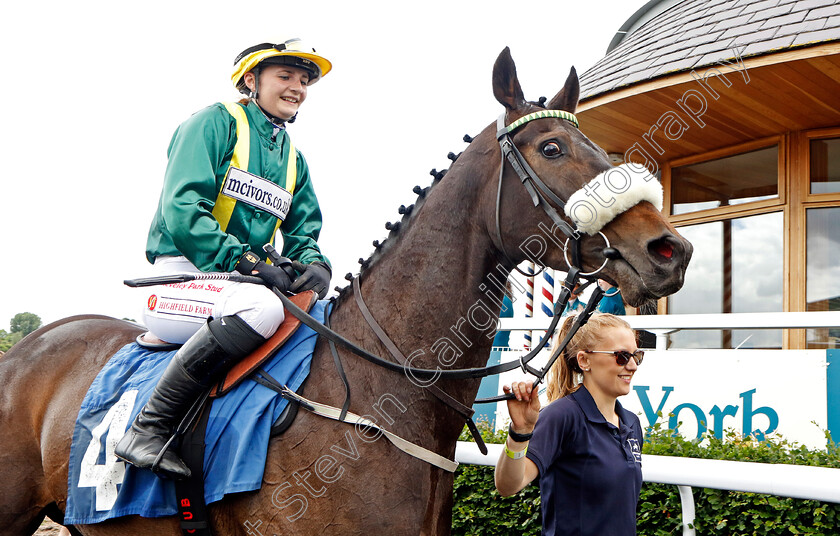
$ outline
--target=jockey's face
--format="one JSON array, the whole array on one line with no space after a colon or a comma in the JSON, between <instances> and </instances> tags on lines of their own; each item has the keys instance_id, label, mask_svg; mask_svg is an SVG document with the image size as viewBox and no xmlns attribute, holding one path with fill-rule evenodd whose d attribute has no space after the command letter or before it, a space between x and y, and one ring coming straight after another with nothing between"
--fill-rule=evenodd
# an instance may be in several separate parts
<instances>
[{"instance_id":1,"label":"jockey's face","mask_svg":"<svg viewBox=\"0 0 840 536\"><path fill-rule=\"evenodd\" d=\"M304 70L296 67L283 65L266 65L261 68L260 73L257 102L264 111L276 117L286 120L291 119L306 98L309 80L309 74ZM253 90L254 82L254 74L250 72L245 74L245 82L248 87Z\"/></svg>"}]
</instances>

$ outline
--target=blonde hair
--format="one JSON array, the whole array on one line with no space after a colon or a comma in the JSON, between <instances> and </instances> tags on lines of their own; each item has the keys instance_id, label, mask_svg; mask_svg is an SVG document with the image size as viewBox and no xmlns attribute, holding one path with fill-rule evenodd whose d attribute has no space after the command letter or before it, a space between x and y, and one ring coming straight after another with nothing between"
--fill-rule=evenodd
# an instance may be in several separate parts
<instances>
[{"instance_id":1,"label":"blonde hair","mask_svg":"<svg viewBox=\"0 0 840 536\"><path fill-rule=\"evenodd\" d=\"M619 317L608 313L595 313L590 318L575 334L549 371L546 391L549 402L566 396L577 390L582 382L582 372L577 360L577 352L595 348L600 340L604 329L611 328L620 328L631 329L628 323ZM558 336L557 341L552 349L552 353L568 334L578 315L570 315L564 321Z\"/></svg>"}]
</instances>

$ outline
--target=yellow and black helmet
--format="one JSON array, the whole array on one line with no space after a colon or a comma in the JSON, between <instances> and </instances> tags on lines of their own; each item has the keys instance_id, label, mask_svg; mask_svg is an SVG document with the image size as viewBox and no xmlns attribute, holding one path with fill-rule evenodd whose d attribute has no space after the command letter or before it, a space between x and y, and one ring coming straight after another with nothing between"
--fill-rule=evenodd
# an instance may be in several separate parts
<instances>
[{"instance_id":1,"label":"yellow and black helmet","mask_svg":"<svg viewBox=\"0 0 840 536\"><path fill-rule=\"evenodd\" d=\"M331 70L332 66L331 62L317 53L314 48L308 47L298 38L293 38L278 44L272 43L262 43L248 48L241 52L235 59L233 73L231 77L233 83L238 90L244 93L248 93L243 80L245 74L263 64L276 64L289 65L306 70L310 75L309 85L313 84Z\"/></svg>"}]
</instances>

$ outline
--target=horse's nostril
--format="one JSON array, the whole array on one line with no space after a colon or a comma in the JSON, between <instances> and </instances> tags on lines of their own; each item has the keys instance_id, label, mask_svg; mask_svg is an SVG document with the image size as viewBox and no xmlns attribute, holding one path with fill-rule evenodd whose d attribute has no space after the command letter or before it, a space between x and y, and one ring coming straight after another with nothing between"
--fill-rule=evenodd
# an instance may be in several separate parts
<instances>
[{"instance_id":1,"label":"horse's nostril","mask_svg":"<svg viewBox=\"0 0 840 536\"><path fill-rule=\"evenodd\" d=\"M661 258L666 261L671 260L674 254L674 248L671 242L666 237L653 241L649 244L648 249L655 258Z\"/></svg>"},{"instance_id":2,"label":"horse's nostril","mask_svg":"<svg viewBox=\"0 0 840 536\"><path fill-rule=\"evenodd\" d=\"M656 252L665 257L671 258L673 253L673 249L671 245L666 243L659 243L656 248Z\"/></svg>"}]
</instances>

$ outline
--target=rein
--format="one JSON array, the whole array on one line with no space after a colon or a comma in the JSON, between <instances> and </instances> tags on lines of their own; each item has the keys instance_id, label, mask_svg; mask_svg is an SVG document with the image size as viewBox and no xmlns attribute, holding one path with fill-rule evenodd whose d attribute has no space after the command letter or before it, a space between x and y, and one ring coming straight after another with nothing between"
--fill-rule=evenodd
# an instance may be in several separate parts
<instances>
[{"instance_id":1,"label":"rein","mask_svg":"<svg viewBox=\"0 0 840 536\"><path fill-rule=\"evenodd\" d=\"M386 360L367 351L321 323L295 304L280 292L273 290L289 312L307 326L330 342L343 347L366 360L390 371L411 374L418 380L435 380L477 379L510 371L525 366L537 355L556 329L561 319L559 315L569 298L568 276L563 285L560 298L555 306L555 313L544 337L530 352L519 360L486 367L449 370L416 368ZM184 273L127 280L123 282L131 288L179 283L201 280L227 280L264 285L262 280L254 276L246 276L235 274ZM597 287L592 293L598 292Z\"/></svg>"},{"instance_id":2,"label":"rein","mask_svg":"<svg viewBox=\"0 0 840 536\"><path fill-rule=\"evenodd\" d=\"M430 381L427 387L434 396L459 413L465 420L481 452L486 455L487 449L472 418L474 410L457 400L434 384L438 379L477 379L521 368L523 372L537 377L535 386L542 382L547 373L577 332L589 319L603 296L603 290L596 286L583 312L577 315L569 331L561 343L557 345L545 366L541 370L530 366L529 362L539 354L556 331L563 311L578 280L598 273L608 262L609 256L597 270L587 273L581 273L580 233L566 222L554 206L565 209L565 202L559 198L531 168L513 142L511 132L532 120L544 118L561 118L579 127L574 114L559 110L543 110L524 116L505 127L505 113L499 117L497 123L497 137L502 153L496 204L495 229L500 250L509 263L522 273L506 253L501 232L500 215L502 185L506 161L510 163L532 200L534 207L540 206L551 220L568 237L564 246L564 256L569 268L557 301L554 305L554 315L545 334L529 353L518 360L492 366L451 370L415 368L384 331L375 319L363 300L358 276L352 282L356 303L367 324L397 362L388 361L365 350L331 329L328 322L329 313L325 314L326 324L321 324L275 288L271 289L290 313L327 340L346 390L345 402L342 409L319 405L319 414L345 422L349 405L349 386L344 375L335 345L340 345L373 364L392 371L411 374L413 378ZM166 284L208 279L220 279L263 284L262 280L253 276L233 274L210 274L198 273L125 280L125 284L132 287ZM452 471L439 456L422 449L420 454L402 449L439 467ZM295 400L312 412L315 404L292 393L281 393L285 397ZM477 400L473 403L489 403L513 398L513 393ZM265 249L272 261L279 254L268 244ZM606 242L605 253L612 248L606 236L599 232ZM388 438L396 444L403 439L391 434ZM567 258L571 246L572 259ZM428 456L437 457L433 463Z\"/></svg>"},{"instance_id":3,"label":"rein","mask_svg":"<svg viewBox=\"0 0 840 536\"><path fill-rule=\"evenodd\" d=\"M395 359L404 366L408 365L409 361L389 337L375 319L363 300L358 276L352 281L356 303L369 326ZM436 398L458 412L465 420L481 452L486 455L487 449L472 417L475 412L472 408L461 403L433 383L426 386ZM349 402L349 392L344 404ZM334 358L338 359L337 353L333 352ZM330 347L334 350L334 346Z\"/></svg>"}]
</instances>

